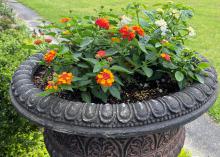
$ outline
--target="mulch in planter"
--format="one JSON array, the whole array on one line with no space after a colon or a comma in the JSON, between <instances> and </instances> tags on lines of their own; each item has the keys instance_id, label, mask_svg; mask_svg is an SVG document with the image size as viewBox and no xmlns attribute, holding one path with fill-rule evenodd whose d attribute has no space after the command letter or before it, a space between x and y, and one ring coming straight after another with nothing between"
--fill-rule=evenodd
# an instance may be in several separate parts
<instances>
[{"instance_id":1,"label":"mulch in planter","mask_svg":"<svg viewBox=\"0 0 220 157\"><path fill-rule=\"evenodd\" d=\"M179 88L177 82L172 80L168 76L164 76L164 77L158 80L150 81L148 82L144 81L143 77L139 75L135 76L136 83L125 83L125 87L122 87L121 100L119 100L111 96L110 95L107 102L111 104L124 103L134 103L134 102L146 100L153 99L179 91ZM46 72L45 67L41 67L39 68L38 68L34 75L33 80L33 81L37 87L43 90L44 90L47 84L47 81L52 79L52 72L44 81L43 79L44 77ZM75 92L67 91L61 91L63 92L53 94L65 99L72 101L81 101L80 91L73 91ZM95 103L103 103L102 101L94 97L92 97L92 102Z\"/></svg>"}]
</instances>

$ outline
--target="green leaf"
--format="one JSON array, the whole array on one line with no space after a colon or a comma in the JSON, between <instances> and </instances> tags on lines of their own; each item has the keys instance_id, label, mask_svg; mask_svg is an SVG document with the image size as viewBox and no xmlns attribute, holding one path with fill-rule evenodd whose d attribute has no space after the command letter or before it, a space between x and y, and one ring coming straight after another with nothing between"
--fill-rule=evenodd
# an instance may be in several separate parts
<instances>
[{"instance_id":1,"label":"green leaf","mask_svg":"<svg viewBox=\"0 0 220 157\"><path fill-rule=\"evenodd\" d=\"M95 64L94 65L99 61L93 58L81 58L91 64Z\"/></svg>"},{"instance_id":2,"label":"green leaf","mask_svg":"<svg viewBox=\"0 0 220 157\"><path fill-rule=\"evenodd\" d=\"M54 32L49 32L47 33L46 34L46 35L55 37L56 35L56 33Z\"/></svg>"},{"instance_id":3,"label":"green leaf","mask_svg":"<svg viewBox=\"0 0 220 157\"><path fill-rule=\"evenodd\" d=\"M71 81L75 82L83 80L84 80L86 79L82 77L78 77L77 76L73 77L73 80Z\"/></svg>"},{"instance_id":4,"label":"green leaf","mask_svg":"<svg viewBox=\"0 0 220 157\"><path fill-rule=\"evenodd\" d=\"M110 69L114 71L123 72L128 74L132 74L132 72L123 67L115 65L110 68Z\"/></svg>"},{"instance_id":5,"label":"green leaf","mask_svg":"<svg viewBox=\"0 0 220 157\"><path fill-rule=\"evenodd\" d=\"M82 55L82 53L73 53L72 55L74 59L78 61L79 59Z\"/></svg>"},{"instance_id":6,"label":"green leaf","mask_svg":"<svg viewBox=\"0 0 220 157\"><path fill-rule=\"evenodd\" d=\"M177 69L179 67L177 66L172 63L167 61L163 61L162 64L165 68L172 69Z\"/></svg>"},{"instance_id":7,"label":"green leaf","mask_svg":"<svg viewBox=\"0 0 220 157\"><path fill-rule=\"evenodd\" d=\"M149 50L155 53L157 53L157 49L151 44L146 44L146 46L145 46L147 50Z\"/></svg>"},{"instance_id":8,"label":"green leaf","mask_svg":"<svg viewBox=\"0 0 220 157\"><path fill-rule=\"evenodd\" d=\"M157 48L162 46L158 41L155 45L156 49Z\"/></svg>"},{"instance_id":9,"label":"green leaf","mask_svg":"<svg viewBox=\"0 0 220 157\"><path fill-rule=\"evenodd\" d=\"M50 95L50 94L58 92L58 91L53 89L49 89L47 90L37 94L37 96L44 97Z\"/></svg>"},{"instance_id":10,"label":"green leaf","mask_svg":"<svg viewBox=\"0 0 220 157\"><path fill-rule=\"evenodd\" d=\"M145 9L144 13L147 17L148 16L151 21L151 22L155 22L155 19L152 12L150 11L146 11Z\"/></svg>"},{"instance_id":11,"label":"green leaf","mask_svg":"<svg viewBox=\"0 0 220 157\"><path fill-rule=\"evenodd\" d=\"M151 77L153 75L153 71L150 67L149 69L145 64L144 66L143 64L142 69L147 77Z\"/></svg>"},{"instance_id":12,"label":"green leaf","mask_svg":"<svg viewBox=\"0 0 220 157\"><path fill-rule=\"evenodd\" d=\"M61 89L64 90L73 91L72 87L70 86L72 85L60 85Z\"/></svg>"},{"instance_id":13,"label":"green leaf","mask_svg":"<svg viewBox=\"0 0 220 157\"><path fill-rule=\"evenodd\" d=\"M63 54L69 52L70 50L68 47L64 46L63 46L60 51L62 55Z\"/></svg>"},{"instance_id":14,"label":"green leaf","mask_svg":"<svg viewBox=\"0 0 220 157\"><path fill-rule=\"evenodd\" d=\"M72 87L77 88L91 84L92 81L90 80L82 80L80 81L75 85Z\"/></svg>"},{"instance_id":15,"label":"green leaf","mask_svg":"<svg viewBox=\"0 0 220 157\"><path fill-rule=\"evenodd\" d=\"M202 75L196 74L195 75L196 77L199 82L203 84L204 82L204 77L200 76Z\"/></svg>"},{"instance_id":16,"label":"green leaf","mask_svg":"<svg viewBox=\"0 0 220 157\"><path fill-rule=\"evenodd\" d=\"M24 44L23 46L22 44L22 48L27 49L35 49L37 48L33 45Z\"/></svg>"},{"instance_id":17,"label":"green leaf","mask_svg":"<svg viewBox=\"0 0 220 157\"><path fill-rule=\"evenodd\" d=\"M112 96L118 99L121 99L120 93L119 89L115 86L113 86L109 88L109 90Z\"/></svg>"},{"instance_id":18,"label":"green leaf","mask_svg":"<svg viewBox=\"0 0 220 157\"><path fill-rule=\"evenodd\" d=\"M178 71L176 71L175 76L175 77L178 82L181 82L184 78L184 74L182 72Z\"/></svg>"},{"instance_id":19,"label":"green leaf","mask_svg":"<svg viewBox=\"0 0 220 157\"><path fill-rule=\"evenodd\" d=\"M145 47L145 44L139 41L138 44L141 50L147 54L148 53Z\"/></svg>"},{"instance_id":20,"label":"green leaf","mask_svg":"<svg viewBox=\"0 0 220 157\"><path fill-rule=\"evenodd\" d=\"M93 88L91 90L93 95L98 98L102 100L102 101L106 103L107 101L108 95L100 90L101 89Z\"/></svg>"},{"instance_id":21,"label":"green leaf","mask_svg":"<svg viewBox=\"0 0 220 157\"><path fill-rule=\"evenodd\" d=\"M184 80L180 82L178 82L178 85L181 90L182 89L183 89L185 85L185 81Z\"/></svg>"},{"instance_id":22,"label":"green leaf","mask_svg":"<svg viewBox=\"0 0 220 157\"><path fill-rule=\"evenodd\" d=\"M94 40L92 37L85 37L82 42L81 41L80 47L85 47L92 43Z\"/></svg>"},{"instance_id":23,"label":"green leaf","mask_svg":"<svg viewBox=\"0 0 220 157\"><path fill-rule=\"evenodd\" d=\"M87 103L91 103L91 96L89 92L81 92L81 97L83 101Z\"/></svg>"},{"instance_id":24,"label":"green leaf","mask_svg":"<svg viewBox=\"0 0 220 157\"><path fill-rule=\"evenodd\" d=\"M156 53L149 51L149 53L145 55L145 61L155 62L153 61L157 60L157 56Z\"/></svg>"},{"instance_id":25,"label":"green leaf","mask_svg":"<svg viewBox=\"0 0 220 157\"><path fill-rule=\"evenodd\" d=\"M101 70L102 66L100 63L101 62L97 62L94 67L93 70L94 73L99 72Z\"/></svg>"},{"instance_id":26,"label":"green leaf","mask_svg":"<svg viewBox=\"0 0 220 157\"><path fill-rule=\"evenodd\" d=\"M202 62L198 64L198 67L202 69L206 69L206 68L210 67L210 64L207 62Z\"/></svg>"},{"instance_id":27,"label":"green leaf","mask_svg":"<svg viewBox=\"0 0 220 157\"><path fill-rule=\"evenodd\" d=\"M107 49L106 52L106 56L111 56L118 53L118 50L111 48L109 49Z\"/></svg>"},{"instance_id":28,"label":"green leaf","mask_svg":"<svg viewBox=\"0 0 220 157\"><path fill-rule=\"evenodd\" d=\"M84 68L88 68L90 67L86 64L84 63L80 63L76 65L79 67Z\"/></svg>"},{"instance_id":29,"label":"green leaf","mask_svg":"<svg viewBox=\"0 0 220 157\"><path fill-rule=\"evenodd\" d=\"M141 27L144 27L142 28L147 27L149 26L149 24L148 22L145 22L147 21L142 18L139 18L139 20Z\"/></svg>"},{"instance_id":30,"label":"green leaf","mask_svg":"<svg viewBox=\"0 0 220 157\"><path fill-rule=\"evenodd\" d=\"M101 86L102 89L105 94L108 90L110 88L108 87L107 87Z\"/></svg>"},{"instance_id":31,"label":"green leaf","mask_svg":"<svg viewBox=\"0 0 220 157\"><path fill-rule=\"evenodd\" d=\"M115 76L115 81L122 86L124 86L124 85L119 77Z\"/></svg>"}]
</instances>

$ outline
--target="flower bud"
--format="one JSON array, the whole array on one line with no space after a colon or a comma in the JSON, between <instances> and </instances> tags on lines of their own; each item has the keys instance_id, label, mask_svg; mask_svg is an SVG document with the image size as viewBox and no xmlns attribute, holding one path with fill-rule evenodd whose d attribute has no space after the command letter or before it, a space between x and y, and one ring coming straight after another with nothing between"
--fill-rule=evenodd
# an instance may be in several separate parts
<instances>
[{"instance_id":1,"label":"flower bud","mask_svg":"<svg viewBox=\"0 0 220 157\"><path fill-rule=\"evenodd\" d=\"M105 59L109 62L112 62L113 60L113 58L112 57L108 57Z\"/></svg>"}]
</instances>

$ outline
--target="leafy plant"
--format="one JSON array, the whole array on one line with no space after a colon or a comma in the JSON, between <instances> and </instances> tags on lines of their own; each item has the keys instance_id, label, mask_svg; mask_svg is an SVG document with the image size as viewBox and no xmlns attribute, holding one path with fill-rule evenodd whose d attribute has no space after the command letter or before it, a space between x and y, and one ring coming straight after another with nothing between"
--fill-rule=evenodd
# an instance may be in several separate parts
<instances>
[{"instance_id":1,"label":"leafy plant","mask_svg":"<svg viewBox=\"0 0 220 157\"><path fill-rule=\"evenodd\" d=\"M204 69L209 66L207 62L202 62L198 54L184 46L184 41L190 37L195 35L194 29L188 25L187 21L193 16L192 10L188 7L170 2L166 4L156 4L162 8L154 10L147 10L145 5L136 3L129 4L123 11L124 15L119 15L112 12L112 10L106 12L103 6L96 16L74 17L70 17L62 18L58 24L53 24L42 26L43 34L53 36L58 44L52 42L46 38L34 34L35 39L34 44L34 49L44 51L45 55L42 64L48 67L48 74L54 72L53 80L49 81L44 94L48 94L65 90L69 90L73 92L80 92L83 101L87 102L91 102L91 98L95 97L102 100L103 102L107 102L109 94L120 100L121 87L130 82L135 82L134 76L141 75L148 81L157 79L165 75L169 75L172 79L177 81L181 89L195 81L204 82L203 78L205 75Z\"/></svg>"},{"instance_id":2,"label":"leafy plant","mask_svg":"<svg viewBox=\"0 0 220 157\"><path fill-rule=\"evenodd\" d=\"M0 0L0 31L10 28L13 23L14 25L15 20L12 12L12 8L11 10L2 0Z\"/></svg>"},{"instance_id":3,"label":"leafy plant","mask_svg":"<svg viewBox=\"0 0 220 157\"><path fill-rule=\"evenodd\" d=\"M28 42L28 34L25 26L20 26L19 29L9 28L3 30L5 31L0 32L0 93L0 157L18 157L16 156L23 157L29 156L36 157L47 157L47 152L44 146L42 132L35 125L31 125L28 121L24 119L17 113L12 105L10 100L9 93L10 84L13 73L19 65L26 57L30 56L32 52L28 50L23 49L22 46L26 40ZM4 11L4 15L2 9L3 5L0 0L0 16L2 15L6 16L10 16L9 11L8 13Z\"/></svg>"}]
</instances>

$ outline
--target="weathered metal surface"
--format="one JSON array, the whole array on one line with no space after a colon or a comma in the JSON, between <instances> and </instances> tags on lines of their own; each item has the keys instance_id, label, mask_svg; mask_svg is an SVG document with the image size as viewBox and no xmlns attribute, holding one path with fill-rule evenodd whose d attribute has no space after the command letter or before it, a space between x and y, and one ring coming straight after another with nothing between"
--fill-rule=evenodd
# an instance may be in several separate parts
<instances>
[{"instance_id":1,"label":"weathered metal surface","mask_svg":"<svg viewBox=\"0 0 220 157\"><path fill-rule=\"evenodd\" d=\"M92 137L88 137L75 135L71 135L55 132L56 131L45 130L44 134L46 146L51 157L177 157L180 151L183 146L185 137L185 132L184 128L177 128L165 131L158 133L149 134L142 136L133 137L127 138L112 138Z\"/></svg>"},{"instance_id":2,"label":"weathered metal surface","mask_svg":"<svg viewBox=\"0 0 220 157\"><path fill-rule=\"evenodd\" d=\"M23 115L32 121L48 129L64 133L75 134L84 136L109 137L128 137L146 135L144 134L181 126L189 122L203 114L215 102L217 95L217 75L213 67L207 69L208 77L205 78L205 84L195 83L179 92L147 101L125 104L126 103L118 104L96 104L92 103L90 104L79 102L74 102L66 100L53 96L42 97L37 94L43 92L35 86L32 80L33 74L39 66L39 63L43 56L43 54L37 54L32 56L23 63L20 66L13 76L10 92L12 102L16 109Z\"/></svg>"}]
</instances>

